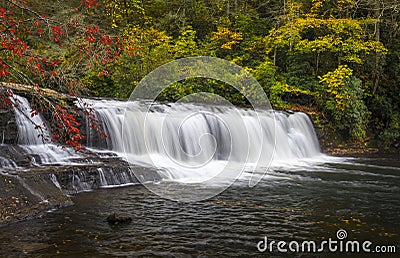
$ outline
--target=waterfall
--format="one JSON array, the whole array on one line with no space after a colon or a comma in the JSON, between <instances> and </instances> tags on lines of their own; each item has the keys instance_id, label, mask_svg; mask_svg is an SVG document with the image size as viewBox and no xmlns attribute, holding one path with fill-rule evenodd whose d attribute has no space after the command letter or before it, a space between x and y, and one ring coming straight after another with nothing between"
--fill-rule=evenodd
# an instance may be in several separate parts
<instances>
[{"instance_id":1,"label":"waterfall","mask_svg":"<svg viewBox=\"0 0 400 258\"><path fill-rule=\"evenodd\" d=\"M50 138L50 133L47 128L45 121L40 113L31 117L31 108L29 103L27 99L18 95L14 94L14 98L11 99L18 108L14 108L16 115L16 121L18 128L18 143L22 145L38 145L44 143L43 139ZM42 129L35 129L35 126L38 126ZM40 136L42 133L43 137Z\"/></svg>"},{"instance_id":2,"label":"waterfall","mask_svg":"<svg viewBox=\"0 0 400 258\"><path fill-rule=\"evenodd\" d=\"M207 106L184 103L156 104L147 112L147 102L124 102L112 100L84 100L92 103L95 113L107 135L107 148L128 159L131 163L147 165L165 169L164 173L166 178L178 179L207 174L227 165L228 160L239 163L245 162L250 165L257 163L263 167L267 167L272 157L274 165L283 162L291 162L302 159L315 157L321 155L318 141L312 124L307 115L300 112L293 113L267 110L255 112L254 110L220 106ZM89 146L96 146L96 142L89 142Z\"/></svg>"},{"instance_id":3,"label":"waterfall","mask_svg":"<svg viewBox=\"0 0 400 258\"><path fill-rule=\"evenodd\" d=\"M46 142L46 139L50 139L51 134L47 124L41 113L31 116L31 109L29 101L24 97L14 94L11 99L18 108L14 108L18 132L18 142L19 146L25 153L30 154L30 161L31 165L50 164L58 163L59 164L68 163L70 159L79 157L79 155L72 150L67 148L62 148L53 144ZM36 128L36 126L40 126L40 128Z\"/></svg>"},{"instance_id":4,"label":"waterfall","mask_svg":"<svg viewBox=\"0 0 400 258\"><path fill-rule=\"evenodd\" d=\"M97 118L102 122L102 126L107 136L107 148L117 152L124 152L124 145L128 153L139 156L145 154L147 150L155 154L170 155L179 160L186 161L194 158L200 162L207 160L210 156L217 160L225 160L229 154L240 160L243 154L240 148L230 149L234 142L239 144L244 141L243 137L248 134L250 138L251 147L255 149L261 148L258 143L261 138L265 139L267 144L272 144L276 140L276 159L305 158L320 154L320 147L312 124L307 115L300 112L292 113L276 111L268 111L262 112L260 117L262 129L258 128L257 113L251 110L237 110L225 107L209 107L190 104L178 104L171 108L168 104L155 106L149 113L145 113L146 109L146 104L138 102L129 104L126 114L127 102L108 100L85 100L92 103ZM274 127L276 126L275 135L277 139L272 139ZM243 118L243 124L238 121L239 115ZM90 142L89 145L96 147L96 143ZM246 133L246 128L251 131ZM129 140L124 142L124 137ZM208 135L213 137L203 137Z\"/></svg>"},{"instance_id":5,"label":"waterfall","mask_svg":"<svg viewBox=\"0 0 400 258\"><path fill-rule=\"evenodd\" d=\"M77 153L69 148L63 148L42 141L38 134L42 133L47 137L51 135L51 128L46 127L40 132L34 125L42 125L46 123L41 114L30 117L31 108L27 99L14 94L18 107L15 111L18 133L19 148L30 157L30 164L34 166L57 164L72 165L75 160L80 159L80 164L101 162L102 159L115 158L114 155L133 164L150 168L155 168L164 179L193 182L199 179L211 178L222 169L241 170L240 164L245 164L244 172L255 167L262 168L287 163L291 163L304 159L317 157L321 155L318 141L313 126L306 114L299 112L292 112L245 109L225 106L182 103L152 103L150 107L148 102L126 102L114 100L82 100L91 104L94 112L108 138L103 139L96 137L87 124L87 146L93 152L92 156ZM102 187L125 184L136 183L135 177L146 176L134 174L130 168L122 173L112 168L98 168L95 173L99 183L89 183L84 172L75 173L71 183L77 191L91 189L95 185ZM0 156L0 167L18 167L18 165Z\"/></svg>"}]
</instances>

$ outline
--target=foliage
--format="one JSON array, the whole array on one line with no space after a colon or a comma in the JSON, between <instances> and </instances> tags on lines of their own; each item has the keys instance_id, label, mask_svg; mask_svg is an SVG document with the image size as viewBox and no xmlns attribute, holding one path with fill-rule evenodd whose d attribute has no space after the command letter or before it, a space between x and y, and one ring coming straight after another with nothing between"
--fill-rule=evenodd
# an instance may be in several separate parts
<instances>
[{"instance_id":1,"label":"foliage","mask_svg":"<svg viewBox=\"0 0 400 258\"><path fill-rule=\"evenodd\" d=\"M206 55L224 58L244 67L256 77L266 92L275 108L289 108L293 104L312 105L316 104L323 118L327 118L332 128L355 140L364 139L369 132L378 135L385 146L393 145L397 138L397 126L400 97L398 86L400 82L400 22L399 5L396 1L382 0L288 0L284 1L236 0L170 0L106 0L97 2L93 0L42 1L36 0L5 0L5 6L0 8L0 28L2 48L0 52L0 81L15 82L51 88L72 95L87 94L106 97L127 98L140 80L157 67L178 58ZM177 100L188 94L207 92L218 94L238 105L246 105L243 94L230 86L215 80L195 78L171 85L159 97L163 100ZM38 103L48 103L40 97L33 97ZM36 106L52 106L46 104Z\"/></svg>"},{"instance_id":2,"label":"foliage","mask_svg":"<svg viewBox=\"0 0 400 258\"><path fill-rule=\"evenodd\" d=\"M173 46L171 46L171 49L174 53L174 58L181 58L200 55L200 53L196 40L196 31L193 30L191 26L188 26L188 27L184 29L175 41Z\"/></svg>"},{"instance_id":3,"label":"foliage","mask_svg":"<svg viewBox=\"0 0 400 258\"><path fill-rule=\"evenodd\" d=\"M361 81L352 75L352 70L346 66L339 66L335 71L329 72L324 76L320 77L320 81L323 86L321 90L321 96L326 110L331 117L331 121L335 128L342 131L342 133L348 132L349 135L355 140L360 140L366 137L369 112L363 100L363 91L361 87Z\"/></svg>"},{"instance_id":4,"label":"foliage","mask_svg":"<svg viewBox=\"0 0 400 258\"><path fill-rule=\"evenodd\" d=\"M130 25L130 24L134 24L143 23L144 19L144 10L141 6L139 0L104 0L103 2L107 16L111 19L111 28L123 28Z\"/></svg>"},{"instance_id":5,"label":"foliage","mask_svg":"<svg viewBox=\"0 0 400 258\"><path fill-rule=\"evenodd\" d=\"M336 65L344 63L351 64L362 64L365 57L373 53L378 53L385 54L387 50L382 43L373 39L369 39L365 32L368 25L372 24L376 21L370 18L362 19L355 19L351 17L343 18L337 18L330 15L327 19L323 13L319 14L325 1L313 1L313 5L308 12L303 12L303 6L300 2L290 1L292 4L297 3L290 8L289 14L287 14L289 21L279 28L273 28L267 37L269 50L270 51L277 47L286 51L290 54L311 54L315 56L312 66L314 67L314 73L317 75L325 73L334 67L335 62L331 63L326 62L320 57L329 57L328 61L337 60Z\"/></svg>"},{"instance_id":6,"label":"foliage","mask_svg":"<svg viewBox=\"0 0 400 258\"><path fill-rule=\"evenodd\" d=\"M73 18L65 20L59 20L44 13L42 14L40 9L35 9L38 3L34 1L18 1L6 0L4 6L0 7L0 27L1 41L0 62L1 66L0 75L0 81L24 84L32 87L31 95L32 116L38 115L38 110L51 113L57 125L52 141L61 141L78 150L82 149L81 139L83 139L74 116L71 112L67 112L64 108L45 96L38 90L39 86L55 89L61 92L65 92L72 96L76 96L84 88L79 79L83 74L91 71L94 67L103 66L119 58L120 54L121 39L103 33L97 25L81 24L75 14L81 12L85 12L98 5L98 1L86 0L69 7L69 12ZM8 93L4 98L12 98L11 91L1 91ZM40 130L47 125L34 125ZM56 50L50 52L48 46L50 46ZM44 9L49 6L44 5Z\"/></svg>"},{"instance_id":7,"label":"foliage","mask_svg":"<svg viewBox=\"0 0 400 258\"><path fill-rule=\"evenodd\" d=\"M388 125L379 136L379 141L380 139L379 145L383 147L383 148L387 150L394 147L399 149L400 141L400 113L396 112L398 113L393 113L390 117L390 121Z\"/></svg>"},{"instance_id":8,"label":"foliage","mask_svg":"<svg viewBox=\"0 0 400 258\"><path fill-rule=\"evenodd\" d=\"M228 29L229 28L222 27L218 27L217 31L212 33L211 41L214 42L218 45L219 45L221 49L230 50L231 50L243 40L242 33L238 32L233 32Z\"/></svg>"},{"instance_id":9,"label":"foliage","mask_svg":"<svg viewBox=\"0 0 400 258\"><path fill-rule=\"evenodd\" d=\"M187 100L200 101L203 103L207 102L214 103L215 99L213 98L213 94L224 97L229 102L244 106L249 104L247 100L244 97L243 92L238 91L237 89L230 85L223 82L212 79L206 78L191 78L183 81L178 82L171 85L162 91L157 100L164 101L177 101L186 98ZM188 95L197 94L195 93L210 93L212 94L193 95L193 98Z\"/></svg>"}]
</instances>

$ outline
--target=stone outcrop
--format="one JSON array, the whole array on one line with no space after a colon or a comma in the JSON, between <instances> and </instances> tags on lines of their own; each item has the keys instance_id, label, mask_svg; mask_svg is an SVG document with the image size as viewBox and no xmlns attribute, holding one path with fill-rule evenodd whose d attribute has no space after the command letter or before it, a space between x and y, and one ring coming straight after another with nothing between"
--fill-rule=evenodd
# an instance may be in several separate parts
<instances>
[{"instance_id":1,"label":"stone outcrop","mask_svg":"<svg viewBox=\"0 0 400 258\"><path fill-rule=\"evenodd\" d=\"M0 176L0 225L3 224L31 218L51 209L72 205L71 199L53 184L47 174L37 174L27 173L22 176L15 174L1 174Z\"/></svg>"},{"instance_id":2,"label":"stone outcrop","mask_svg":"<svg viewBox=\"0 0 400 258\"><path fill-rule=\"evenodd\" d=\"M12 144L17 142L18 135L18 131L15 116L14 110L12 110L12 107L8 107L0 109L0 143L3 144Z\"/></svg>"},{"instance_id":3,"label":"stone outcrop","mask_svg":"<svg viewBox=\"0 0 400 258\"><path fill-rule=\"evenodd\" d=\"M141 167L131 167L124 161L118 158L110 158L106 159L102 158L102 162L96 161L91 164L61 166L51 165L35 167L30 167L26 170L10 170L0 171L0 224L8 223L30 218L38 215L48 210L74 204L69 196L83 191L94 190L105 186L104 183L115 184L123 182L120 175L125 175L130 184L141 184L131 171L134 170L143 170L145 177L140 180L148 182L161 180L160 176L155 170Z\"/></svg>"}]
</instances>

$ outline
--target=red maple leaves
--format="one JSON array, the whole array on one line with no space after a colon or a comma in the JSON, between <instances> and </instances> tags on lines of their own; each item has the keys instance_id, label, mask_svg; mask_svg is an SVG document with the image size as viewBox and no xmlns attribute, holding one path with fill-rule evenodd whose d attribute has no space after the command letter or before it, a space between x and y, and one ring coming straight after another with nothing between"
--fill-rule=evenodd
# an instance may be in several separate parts
<instances>
[{"instance_id":1,"label":"red maple leaves","mask_svg":"<svg viewBox=\"0 0 400 258\"><path fill-rule=\"evenodd\" d=\"M26 5L30 2L19 0L7 0L5 6L0 8L0 81L29 85L33 88L44 87L67 93L72 97L78 96L84 86L80 80L80 76L92 68L96 67L103 71L103 75L109 74L108 65L117 61L120 57L123 50L133 55L136 51L135 46L129 40L103 33L99 27L92 25L88 26L72 19L61 21L50 18L47 14L42 14ZM66 144L78 151L84 149L82 143L84 137L79 129L80 125L76 119L77 112L61 106L45 96L38 90L34 90L30 99L34 107L42 107L33 109L32 116L37 115L40 111L50 112L55 123L52 141ZM47 40L52 42L75 58L70 61L53 55L46 56L46 50L37 51L38 45ZM98 6L98 1L92 0L83 0L74 10L78 12ZM97 125L92 108L82 109L94 128L103 136L105 136ZM0 98L3 104L10 105L10 101L5 100L9 98L7 91L0 91Z\"/></svg>"},{"instance_id":2,"label":"red maple leaves","mask_svg":"<svg viewBox=\"0 0 400 258\"><path fill-rule=\"evenodd\" d=\"M53 127L53 142L58 142L61 138L65 140L65 144L73 148L77 151L83 150L84 148L81 141L86 138L83 134L82 136L79 127L81 123L77 122L75 116L73 115L64 108L57 104L55 106L54 121L55 119L55 127Z\"/></svg>"}]
</instances>

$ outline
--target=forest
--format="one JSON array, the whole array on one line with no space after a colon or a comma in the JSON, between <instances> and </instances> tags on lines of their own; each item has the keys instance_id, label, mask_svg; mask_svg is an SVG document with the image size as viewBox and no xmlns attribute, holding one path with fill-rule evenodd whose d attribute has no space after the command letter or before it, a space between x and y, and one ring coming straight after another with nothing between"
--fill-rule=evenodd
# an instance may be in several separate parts
<instances>
[{"instance_id":1,"label":"forest","mask_svg":"<svg viewBox=\"0 0 400 258\"><path fill-rule=\"evenodd\" d=\"M175 59L193 56L212 56L228 60L245 68L257 79L267 94L273 107L277 109L310 109L314 111L313 121L316 127L336 133L344 141L375 145L385 151L400 151L400 3L395 0L164 0L74 0L61 1L16 0L0 0L0 82L23 84L31 87L31 97L35 106L32 110L32 116L45 109L53 113L54 121L60 125L53 134L53 141L62 141L78 149L81 136L73 113L40 92L46 88L72 96L88 96L126 99L141 79L157 67ZM174 84L161 93L160 100L175 101L186 95L197 92L211 92L222 96L236 105L243 106L247 104L241 93L218 81L193 79ZM4 106L14 105L8 100L12 92L5 86L0 92L0 97Z\"/></svg>"}]
</instances>

